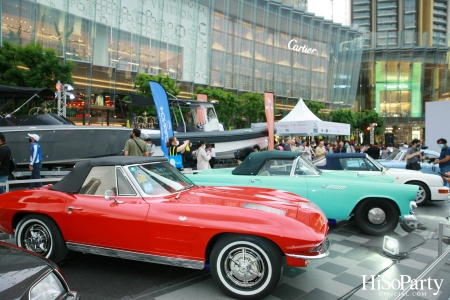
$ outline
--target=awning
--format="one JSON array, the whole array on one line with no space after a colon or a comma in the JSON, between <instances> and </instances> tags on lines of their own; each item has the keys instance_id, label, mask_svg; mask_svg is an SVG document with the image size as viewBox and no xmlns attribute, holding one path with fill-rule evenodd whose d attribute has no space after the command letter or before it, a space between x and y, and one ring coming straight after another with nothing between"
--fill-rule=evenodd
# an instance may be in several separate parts
<instances>
[{"instance_id":1,"label":"awning","mask_svg":"<svg viewBox=\"0 0 450 300\"><path fill-rule=\"evenodd\" d=\"M143 107L150 105L155 105L153 98L152 98L141 96L134 94L129 94L130 98L131 96L132 101L131 103L122 100L122 102L128 103L134 106Z\"/></svg>"},{"instance_id":2,"label":"awning","mask_svg":"<svg viewBox=\"0 0 450 300\"><path fill-rule=\"evenodd\" d=\"M45 88L36 88L18 87L12 86L0 85L0 99L9 99L13 98L18 99L28 99L32 97L37 94L41 99L46 100L50 100L55 98L55 92L49 89Z\"/></svg>"}]
</instances>

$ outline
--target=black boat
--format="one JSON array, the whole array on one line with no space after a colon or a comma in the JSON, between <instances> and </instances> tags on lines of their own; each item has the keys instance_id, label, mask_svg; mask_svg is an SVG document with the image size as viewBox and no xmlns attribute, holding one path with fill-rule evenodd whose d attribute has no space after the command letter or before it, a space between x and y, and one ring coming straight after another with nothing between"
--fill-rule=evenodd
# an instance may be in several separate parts
<instances>
[{"instance_id":1,"label":"black boat","mask_svg":"<svg viewBox=\"0 0 450 300\"><path fill-rule=\"evenodd\" d=\"M98 157L116 155L122 155L124 146L131 133L131 128L110 126L88 126L76 125L68 119L58 114L40 114L16 116L12 114L5 117L0 117L0 130L5 136L7 144L11 149L14 159L19 166L25 166L29 163L30 147L28 142L29 134L39 134L44 167L52 167L56 166L71 167L75 163L82 160ZM216 159L224 159L233 158L236 150L257 144L262 148L266 147L268 142L268 133L266 128L256 129L249 129L224 130L217 117L213 103L172 99L168 102L173 108L178 107L182 120L180 124L175 116L176 128L175 136L181 141L190 140L194 146L201 140L214 144L216 152ZM156 147L154 156L163 156L160 146L160 131L156 128L150 128L149 123L142 127L142 137L150 137ZM46 89L42 89L33 95L42 99L50 97L52 92ZM149 98L142 97L133 95L133 104L143 101L143 105L148 105ZM185 120L181 112L181 107L190 108L189 120ZM20 92L22 88L17 88L7 96ZM157 121L152 125L157 127ZM36 91L32 90L30 95Z\"/></svg>"}]
</instances>

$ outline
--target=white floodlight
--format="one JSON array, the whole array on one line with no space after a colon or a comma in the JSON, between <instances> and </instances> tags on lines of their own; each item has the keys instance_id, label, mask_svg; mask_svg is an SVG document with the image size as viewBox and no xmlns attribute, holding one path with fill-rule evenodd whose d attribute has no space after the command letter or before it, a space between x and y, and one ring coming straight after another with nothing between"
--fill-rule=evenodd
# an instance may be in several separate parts
<instances>
[{"instance_id":1,"label":"white floodlight","mask_svg":"<svg viewBox=\"0 0 450 300\"><path fill-rule=\"evenodd\" d=\"M73 91L74 89L72 85L68 84L64 84L64 89L65 87L66 91Z\"/></svg>"},{"instance_id":2,"label":"white floodlight","mask_svg":"<svg viewBox=\"0 0 450 300\"><path fill-rule=\"evenodd\" d=\"M383 245L383 251L392 255L398 255L399 253L399 244L398 240L388 236L384 236Z\"/></svg>"}]
</instances>

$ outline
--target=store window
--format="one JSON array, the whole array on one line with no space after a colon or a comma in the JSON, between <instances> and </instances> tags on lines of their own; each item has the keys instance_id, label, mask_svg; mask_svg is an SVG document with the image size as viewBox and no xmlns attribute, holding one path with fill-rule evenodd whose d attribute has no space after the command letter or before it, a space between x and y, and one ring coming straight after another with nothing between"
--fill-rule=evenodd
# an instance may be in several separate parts
<instances>
[{"instance_id":1,"label":"store window","mask_svg":"<svg viewBox=\"0 0 450 300\"><path fill-rule=\"evenodd\" d=\"M70 29L65 27L65 23L64 12L53 8L41 5L38 5L36 9L36 41L40 42L44 48L51 48L55 50L57 55L62 56L63 48L64 37L70 33Z\"/></svg>"},{"instance_id":2,"label":"store window","mask_svg":"<svg viewBox=\"0 0 450 300\"><path fill-rule=\"evenodd\" d=\"M35 29L33 26L33 18L34 12L33 5L29 2L22 2L21 5L17 5L12 1L2 1L1 5L2 19L1 21L2 25L2 40L11 42L15 44L19 44L24 45L28 44L32 40L33 40Z\"/></svg>"},{"instance_id":3,"label":"store window","mask_svg":"<svg viewBox=\"0 0 450 300\"><path fill-rule=\"evenodd\" d=\"M84 19L73 15L69 15L67 23L68 24L67 29L65 36L66 42L66 52L65 54L66 58L72 60L89 61L91 60L90 37L90 28L91 24L90 20Z\"/></svg>"},{"instance_id":4,"label":"store window","mask_svg":"<svg viewBox=\"0 0 450 300\"><path fill-rule=\"evenodd\" d=\"M382 91L380 96L382 100L380 104L381 115L384 117L411 117L411 91L404 91Z\"/></svg>"}]
</instances>

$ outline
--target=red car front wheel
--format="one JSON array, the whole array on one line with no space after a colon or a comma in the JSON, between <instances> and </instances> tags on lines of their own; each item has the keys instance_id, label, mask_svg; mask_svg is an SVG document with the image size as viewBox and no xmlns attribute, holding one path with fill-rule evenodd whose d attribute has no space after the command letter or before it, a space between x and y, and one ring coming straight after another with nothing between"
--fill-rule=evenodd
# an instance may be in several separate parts
<instances>
[{"instance_id":1,"label":"red car front wheel","mask_svg":"<svg viewBox=\"0 0 450 300\"><path fill-rule=\"evenodd\" d=\"M230 296L241 299L261 299L269 295L276 287L281 277L282 269L282 257L279 251L268 241L259 237L240 235L228 235L219 240L212 251L210 262L211 275L220 288L226 292Z\"/></svg>"}]
</instances>

